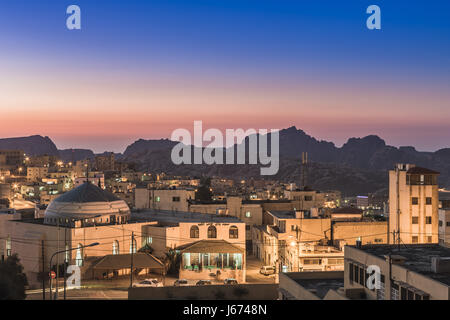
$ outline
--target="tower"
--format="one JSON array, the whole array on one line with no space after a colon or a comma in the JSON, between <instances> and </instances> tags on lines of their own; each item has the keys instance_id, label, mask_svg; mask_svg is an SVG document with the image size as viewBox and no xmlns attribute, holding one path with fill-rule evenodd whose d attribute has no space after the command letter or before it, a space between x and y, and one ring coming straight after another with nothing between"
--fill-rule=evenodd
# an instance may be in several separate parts
<instances>
[{"instance_id":1,"label":"tower","mask_svg":"<svg viewBox=\"0 0 450 320\"><path fill-rule=\"evenodd\" d=\"M393 244L408 244L431 243L438 243L438 185L437 180L439 172L409 164L397 164L394 170L389 170L389 241Z\"/></svg>"}]
</instances>

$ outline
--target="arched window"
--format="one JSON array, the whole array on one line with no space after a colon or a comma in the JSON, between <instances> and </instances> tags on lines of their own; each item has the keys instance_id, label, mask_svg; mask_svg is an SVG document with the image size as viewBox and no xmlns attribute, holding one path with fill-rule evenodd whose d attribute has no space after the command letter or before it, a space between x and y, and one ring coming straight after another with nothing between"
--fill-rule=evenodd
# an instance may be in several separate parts
<instances>
[{"instance_id":1,"label":"arched window","mask_svg":"<svg viewBox=\"0 0 450 320\"><path fill-rule=\"evenodd\" d=\"M199 230L198 226L191 226L190 231L190 238L199 238Z\"/></svg>"},{"instance_id":2,"label":"arched window","mask_svg":"<svg viewBox=\"0 0 450 320\"><path fill-rule=\"evenodd\" d=\"M208 238L217 238L217 231L215 226L212 225L208 227Z\"/></svg>"},{"instance_id":3,"label":"arched window","mask_svg":"<svg viewBox=\"0 0 450 320\"><path fill-rule=\"evenodd\" d=\"M238 228L235 226L231 226L229 229L229 238L232 239L237 239L238 237Z\"/></svg>"},{"instance_id":4,"label":"arched window","mask_svg":"<svg viewBox=\"0 0 450 320\"><path fill-rule=\"evenodd\" d=\"M78 244L77 250L76 253L76 265L79 266L83 266L83 251L82 244Z\"/></svg>"},{"instance_id":5,"label":"arched window","mask_svg":"<svg viewBox=\"0 0 450 320\"><path fill-rule=\"evenodd\" d=\"M133 239L132 243L131 241L130 244L130 253L136 253L137 251L137 243L136 239Z\"/></svg>"},{"instance_id":6,"label":"arched window","mask_svg":"<svg viewBox=\"0 0 450 320\"><path fill-rule=\"evenodd\" d=\"M113 243L113 255L118 255L119 253L119 243L116 239Z\"/></svg>"}]
</instances>

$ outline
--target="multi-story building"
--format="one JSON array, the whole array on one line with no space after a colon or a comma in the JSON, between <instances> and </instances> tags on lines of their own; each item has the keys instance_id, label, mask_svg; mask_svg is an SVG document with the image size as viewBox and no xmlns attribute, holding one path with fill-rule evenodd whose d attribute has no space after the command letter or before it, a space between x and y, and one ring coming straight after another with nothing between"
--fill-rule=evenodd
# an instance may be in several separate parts
<instances>
[{"instance_id":1,"label":"multi-story building","mask_svg":"<svg viewBox=\"0 0 450 320\"><path fill-rule=\"evenodd\" d=\"M0 168L7 169L12 169L14 168L22 165L24 161L24 152L20 150L0 150Z\"/></svg>"},{"instance_id":2,"label":"multi-story building","mask_svg":"<svg viewBox=\"0 0 450 320\"><path fill-rule=\"evenodd\" d=\"M96 156L95 159L95 164L96 170L101 171L114 171L115 169L115 158L114 153L107 153L105 154Z\"/></svg>"},{"instance_id":3,"label":"multi-story building","mask_svg":"<svg viewBox=\"0 0 450 320\"><path fill-rule=\"evenodd\" d=\"M152 249L155 256L164 258L169 249L181 250L182 260L180 272L180 279L195 279L200 280L204 279L221 280L228 278L235 278L240 282L245 282L245 251L246 247L245 234L245 224L235 217L187 212L178 212L178 213L150 210L134 214L159 223L143 227L143 236ZM216 276L211 278L211 272Z\"/></svg>"},{"instance_id":4,"label":"multi-story building","mask_svg":"<svg viewBox=\"0 0 450 320\"><path fill-rule=\"evenodd\" d=\"M47 167L27 167L27 180L30 182L40 182L42 179L47 177L48 176L49 168Z\"/></svg>"},{"instance_id":5,"label":"multi-story building","mask_svg":"<svg viewBox=\"0 0 450 320\"><path fill-rule=\"evenodd\" d=\"M195 197L195 189L178 189L174 188L168 189L158 189L136 188L135 191L135 207L138 209L144 209L149 208L159 210L165 210L185 212L189 211L189 200L194 199Z\"/></svg>"},{"instance_id":6,"label":"multi-story building","mask_svg":"<svg viewBox=\"0 0 450 320\"><path fill-rule=\"evenodd\" d=\"M356 247L348 245L345 249L345 269L344 274L345 296L349 298L358 299L401 300L450 300L450 249L434 244L410 245L375 245ZM374 275L372 281L368 281L370 275Z\"/></svg>"},{"instance_id":7,"label":"multi-story building","mask_svg":"<svg viewBox=\"0 0 450 320\"><path fill-rule=\"evenodd\" d=\"M318 191L309 189L308 187L303 189L285 190L285 197L289 200L291 200L293 204L295 209L300 210L311 210L311 208L319 208L325 206L325 194Z\"/></svg>"},{"instance_id":8,"label":"multi-story building","mask_svg":"<svg viewBox=\"0 0 450 320\"><path fill-rule=\"evenodd\" d=\"M390 208L389 225L390 239L391 243L399 242L405 244L432 243L438 243L438 208L439 204L438 195L438 185L437 180L439 173L432 170L408 164L398 164L395 168L389 172L389 200Z\"/></svg>"}]
</instances>

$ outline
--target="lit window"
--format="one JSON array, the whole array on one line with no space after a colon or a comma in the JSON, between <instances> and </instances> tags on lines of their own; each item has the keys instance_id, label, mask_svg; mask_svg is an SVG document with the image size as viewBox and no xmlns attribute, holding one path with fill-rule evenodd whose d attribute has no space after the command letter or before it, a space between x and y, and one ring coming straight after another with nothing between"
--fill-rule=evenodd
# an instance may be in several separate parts
<instances>
[{"instance_id":1,"label":"lit window","mask_svg":"<svg viewBox=\"0 0 450 320\"><path fill-rule=\"evenodd\" d=\"M229 230L229 238L232 239L238 239L238 228L235 226L231 226Z\"/></svg>"},{"instance_id":2,"label":"lit window","mask_svg":"<svg viewBox=\"0 0 450 320\"><path fill-rule=\"evenodd\" d=\"M216 227L211 225L211 226L208 227L208 238L217 238L217 232Z\"/></svg>"},{"instance_id":3,"label":"lit window","mask_svg":"<svg viewBox=\"0 0 450 320\"><path fill-rule=\"evenodd\" d=\"M249 218L251 217L251 212L249 211L248 210L245 214L246 217Z\"/></svg>"},{"instance_id":4,"label":"lit window","mask_svg":"<svg viewBox=\"0 0 450 320\"><path fill-rule=\"evenodd\" d=\"M113 243L113 255L115 255L119 254L119 243L116 239Z\"/></svg>"},{"instance_id":5,"label":"lit window","mask_svg":"<svg viewBox=\"0 0 450 320\"><path fill-rule=\"evenodd\" d=\"M198 226L191 226L190 231L190 238L199 238L199 230Z\"/></svg>"}]
</instances>

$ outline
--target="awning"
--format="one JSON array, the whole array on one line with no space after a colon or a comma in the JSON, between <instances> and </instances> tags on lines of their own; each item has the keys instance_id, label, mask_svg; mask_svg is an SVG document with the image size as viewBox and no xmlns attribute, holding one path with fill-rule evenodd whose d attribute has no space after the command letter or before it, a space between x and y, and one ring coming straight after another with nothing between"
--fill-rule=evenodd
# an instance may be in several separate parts
<instances>
[{"instance_id":1,"label":"awning","mask_svg":"<svg viewBox=\"0 0 450 320\"><path fill-rule=\"evenodd\" d=\"M99 269L116 270L130 268L131 264L131 254L122 254L114 255L110 254L103 257L93 268L95 269ZM133 256L133 267L136 268L164 269L164 264L158 259L152 255L145 253L134 253Z\"/></svg>"},{"instance_id":2,"label":"awning","mask_svg":"<svg viewBox=\"0 0 450 320\"><path fill-rule=\"evenodd\" d=\"M243 253L244 249L223 240L201 240L196 242L182 246L176 248L183 253Z\"/></svg>"}]
</instances>

